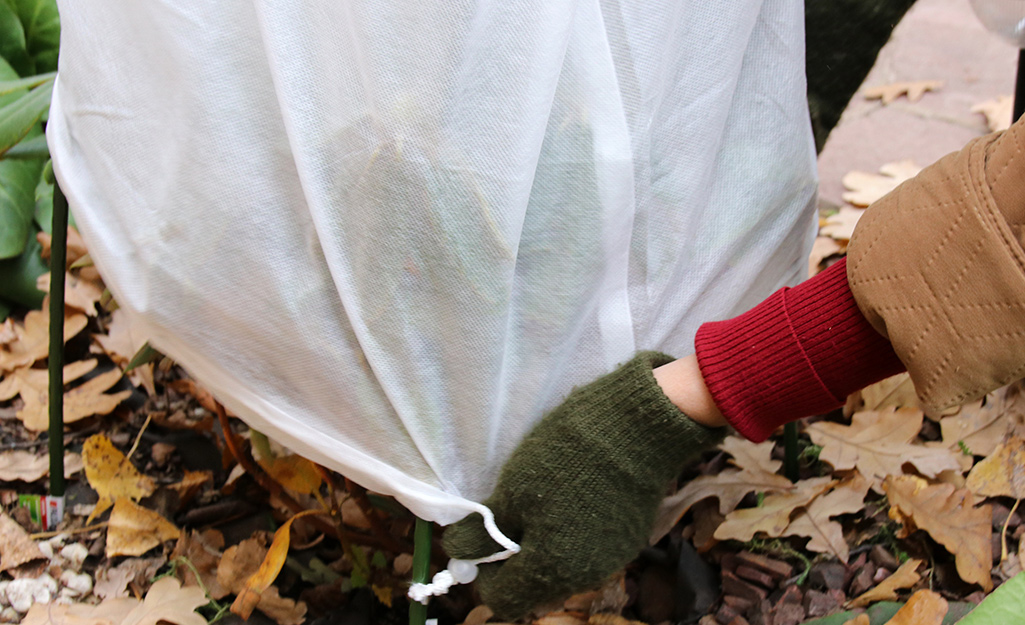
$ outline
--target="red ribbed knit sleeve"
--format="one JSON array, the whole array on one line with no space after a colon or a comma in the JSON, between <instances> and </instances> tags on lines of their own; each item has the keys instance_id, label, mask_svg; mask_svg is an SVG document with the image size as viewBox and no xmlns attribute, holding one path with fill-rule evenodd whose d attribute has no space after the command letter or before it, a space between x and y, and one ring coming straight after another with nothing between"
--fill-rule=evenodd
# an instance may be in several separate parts
<instances>
[{"instance_id":1,"label":"red ribbed knit sleeve","mask_svg":"<svg viewBox=\"0 0 1025 625\"><path fill-rule=\"evenodd\" d=\"M696 356L705 382L717 405L729 423L745 437L756 442L764 440L780 425L811 415L824 413L841 406L851 392L905 370L888 341L873 328L860 312L848 286L845 259L796 287L781 289L754 308L734 319L702 324L695 339Z\"/></svg>"}]
</instances>

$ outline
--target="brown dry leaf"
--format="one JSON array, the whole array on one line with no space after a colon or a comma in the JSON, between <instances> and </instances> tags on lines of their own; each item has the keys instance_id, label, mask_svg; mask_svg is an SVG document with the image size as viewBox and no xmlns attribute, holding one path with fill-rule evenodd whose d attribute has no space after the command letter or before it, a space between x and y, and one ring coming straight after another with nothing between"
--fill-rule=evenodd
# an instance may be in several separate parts
<instances>
[{"instance_id":1,"label":"brown dry leaf","mask_svg":"<svg viewBox=\"0 0 1025 625\"><path fill-rule=\"evenodd\" d=\"M910 159L883 165L880 169L880 174L873 174L857 171L850 172L843 177L842 184L849 190L842 195L842 199L855 206L862 207L867 207L894 189L900 184L918 174L922 170Z\"/></svg>"},{"instance_id":2,"label":"brown dry leaf","mask_svg":"<svg viewBox=\"0 0 1025 625\"><path fill-rule=\"evenodd\" d=\"M808 278L813 277L819 272L819 268L824 259L841 252L844 248L835 240L828 236L818 236L814 242L808 260Z\"/></svg>"},{"instance_id":3,"label":"brown dry leaf","mask_svg":"<svg viewBox=\"0 0 1025 625\"><path fill-rule=\"evenodd\" d=\"M83 238L74 226L69 226L67 231L66 254L66 260L69 267L80 259L88 254L88 251ZM41 246L41 257L45 260L49 260L51 251L52 239L50 234L43 232L38 232L36 237Z\"/></svg>"},{"instance_id":4,"label":"brown dry leaf","mask_svg":"<svg viewBox=\"0 0 1025 625\"><path fill-rule=\"evenodd\" d=\"M258 462L276 482L291 490L302 494L311 495L318 492L323 482L321 475L314 463L307 459L296 454L289 454L271 459L260 458Z\"/></svg>"},{"instance_id":5,"label":"brown dry leaf","mask_svg":"<svg viewBox=\"0 0 1025 625\"><path fill-rule=\"evenodd\" d=\"M32 482L41 479L49 474L49 458L44 455L39 455L23 450L0 452L0 481L19 481ZM69 477L83 468L81 457L77 454L65 453L64 468L65 477Z\"/></svg>"},{"instance_id":6,"label":"brown dry leaf","mask_svg":"<svg viewBox=\"0 0 1025 625\"><path fill-rule=\"evenodd\" d=\"M111 442L105 435L96 434L85 441L82 454L88 482L99 495L99 499L87 522L110 507L116 499L125 498L136 500L152 494L156 487L155 483L148 477L141 474Z\"/></svg>"},{"instance_id":7,"label":"brown dry leaf","mask_svg":"<svg viewBox=\"0 0 1025 625\"><path fill-rule=\"evenodd\" d=\"M725 515L733 511L747 494L753 492L777 493L792 490L795 486L784 476L771 473L727 469L715 475L700 476L690 481L676 493L664 499L660 506L650 538L653 543L665 535L696 502L711 497L718 497L720 513Z\"/></svg>"},{"instance_id":8,"label":"brown dry leaf","mask_svg":"<svg viewBox=\"0 0 1025 625\"><path fill-rule=\"evenodd\" d=\"M921 578L916 571L924 561L911 558L903 563L896 571L873 588L855 598L848 603L848 607L861 607L879 601L892 601L897 599L896 590L913 587Z\"/></svg>"},{"instance_id":9,"label":"brown dry leaf","mask_svg":"<svg viewBox=\"0 0 1025 625\"><path fill-rule=\"evenodd\" d=\"M221 586L236 594L241 593L245 588L247 579L258 571L267 553L266 547L256 538L250 538L225 550L217 569L217 577ZM294 601L280 597L276 588L270 587L261 593L256 608L266 615L274 619L281 625L297 625L302 622L306 611L306 603Z\"/></svg>"},{"instance_id":10,"label":"brown dry leaf","mask_svg":"<svg viewBox=\"0 0 1025 625\"><path fill-rule=\"evenodd\" d=\"M49 322L47 313L40 310L34 310L27 313L22 325L14 324L16 339L5 344L0 351L0 371L11 371L20 367L26 367L47 356L49 347ZM65 319L64 328L64 338L65 342L83 330L88 323L87 316L68 309Z\"/></svg>"},{"instance_id":11,"label":"brown dry leaf","mask_svg":"<svg viewBox=\"0 0 1025 625\"><path fill-rule=\"evenodd\" d=\"M885 625L941 625L948 610L948 602L937 593L927 589L922 589L915 592L890 620Z\"/></svg>"},{"instance_id":12,"label":"brown dry leaf","mask_svg":"<svg viewBox=\"0 0 1025 625\"><path fill-rule=\"evenodd\" d=\"M1011 497L1017 499L1025 498L1025 439L1013 435L1008 441L998 446L993 453L976 464L967 477L966 487L974 493L987 497Z\"/></svg>"},{"instance_id":13,"label":"brown dry leaf","mask_svg":"<svg viewBox=\"0 0 1025 625\"><path fill-rule=\"evenodd\" d=\"M98 313L97 305L102 298L104 289L101 284L81 277L71 273L65 273L65 303L67 307L81 311L91 317L95 317ZM49 271L39 276L37 280L37 289L49 294L51 277Z\"/></svg>"},{"instance_id":14,"label":"brown dry leaf","mask_svg":"<svg viewBox=\"0 0 1025 625\"><path fill-rule=\"evenodd\" d=\"M162 622L172 623L176 625L206 625L206 619L194 611L209 602L204 592L198 587L181 587L177 579L170 577L163 577L155 582L147 593L143 602L135 607L119 625L157 625Z\"/></svg>"},{"instance_id":15,"label":"brown dry leaf","mask_svg":"<svg viewBox=\"0 0 1025 625\"><path fill-rule=\"evenodd\" d=\"M1005 130L1009 128L1012 121L1014 100L1013 96L1006 95L1001 96L996 99L986 101L976 104L971 107L971 112L976 113L981 113L985 116L988 128L992 132Z\"/></svg>"},{"instance_id":16,"label":"brown dry leaf","mask_svg":"<svg viewBox=\"0 0 1025 625\"><path fill-rule=\"evenodd\" d=\"M36 543L29 536L23 527L6 514L0 512L0 571L6 571L36 560L42 560L46 558Z\"/></svg>"},{"instance_id":17,"label":"brown dry leaf","mask_svg":"<svg viewBox=\"0 0 1025 625\"><path fill-rule=\"evenodd\" d=\"M49 425L48 406L48 372L42 369L20 368L8 376L0 386L0 397L5 398L13 392L21 395L25 406L15 414L29 431L45 431ZM108 414L130 395L131 391L123 391L111 394L105 393L123 376L119 370L114 369L97 376L64 393L64 423L72 423L94 415ZM73 362L64 368L64 383L74 381L93 370L97 364L96 359Z\"/></svg>"},{"instance_id":18,"label":"brown dry leaf","mask_svg":"<svg viewBox=\"0 0 1025 625\"><path fill-rule=\"evenodd\" d=\"M646 625L646 623L627 619L619 615L607 613L599 613L597 614L592 614L587 621L587 625Z\"/></svg>"},{"instance_id":19,"label":"brown dry leaf","mask_svg":"<svg viewBox=\"0 0 1025 625\"><path fill-rule=\"evenodd\" d=\"M173 524L157 512L147 509L126 498L118 498L114 503L108 526L105 553L108 558L116 556L139 556L167 541L178 537L180 530Z\"/></svg>"},{"instance_id":20,"label":"brown dry leaf","mask_svg":"<svg viewBox=\"0 0 1025 625\"><path fill-rule=\"evenodd\" d=\"M830 519L834 516L856 512L862 509L865 496L869 488L869 483L858 473L853 478L837 486L830 492L813 500L804 510L800 511L783 533L782 536L805 536L811 538L806 546L807 550L835 555L844 565L849 561L849 546L844 538L841 524Z\"/></svg>"},{"instance_id":21,"label":"brown dry leaf","mask_svg":"<svg viewBox=\"0 0 1025 625\"><path fill-rule=\"evenodd\" d=\"M80 604L34 604L21 622L24 625L120 625L131 611L141 602L135 599L118 599L104 601L98 605Z\"/></svg>"},{"instance_id":22,"label":"brown dry leaf","mask_svg":"<svg viewBox=\"0 0 1025 625\"><path fill-rule=\"evenodd\" d=\"M915 408L920 407L918 396L910 377L906 372L882 380L861 390L860 394L863 402L862 410L875 411L891 408Z\"/></svg>"},{"instance_id":23,"label":"brown dry leaf","mask_svg":"<svg viewBox=\"0 0 1025 625\"><path fill-rule=\"evenodd\" d=\"M791 515L795 509L806 505L832 485L832 477L820 477L798 481L790 492L767 495L758 507L735 510L726 515L725 520L714 533L714 538L721 540L735 539L744 542L750 541L759 531L770 537L779 537L789 524Z\"/></svg>"},{"instance_id":24,"label":"brown dry leaf","mask_svg":"<svg viewBox=\"0 0 1025 625\"><path fill-rule=\"evenodd\" d=\"M990 572L992 560L991 524L992 520L991 506L987 505L972 508L972 493L964 489L956 489L950 484L929 485L925 480L912 476L888 477L883 486L890 505L889 516L904 525L898 536L905 537L917 528L925 531L954 555L957 572L964 581L978 584L988 593L993 587Z\"/></svg>"},{"instance_id":25,"label":"brown dry leaf","mask_svg":"<svg viewBox=\"0 0 1025 625\"><path fill-rule=\"evenodd\" d=\"M857 224L861 217L864 213L866 209L853 208L846 206L842 206L837 213L826 218L825 223L820 229L820 234L833 240L849 241L852 237Z\"/></svg>"},{"instance_id":26,"label":"brown dry leaf","mask_svg":"<svg viewBox=\"0 0 1025 625\"><path fill-rule=\"evenodd\" d=\"M494 614L492 610L485 605L478 605L468 613L462 625L482 625L488 621Z\"/></svg>"},{"instance_id":27,"label":"brown dry leaf","mask_svg":"<svg viewBox=\"0 0 1025 625\"><path fill-rule=\"evenodd\" d=\"M897 82L885 85L867 88L862 92L866 100L881 100L883 105L888 105L901 96L906 96L910 102L916 102L928 91L933 91L942 87L945 82L938 80L925 80L921 81L915 81Z\"/></svg>"},{"instance_id":28,"label":"brown dry leaf","mask_svg":"<svg viewBox=\"0 0 1025 625\"><path fill-rule=\"evenodd\" d=\"M179 508L192 499L200 490L202 486L213 481L213 471L192 471L186 470L181 481L167 487L173 490L178 494L179 502Z\"/></svg>"},{"instance_id":29,"label":"brown dry leaf","mask_svg":"<svg viewBox=\"0 0 1025 625\"><path fill-rule=\"evenodd\" d=\"M1004 439L1011 424L1009 420L1003 418L1006 406L1001 397L995 394L986 397L986 406L981 400L962 406L957 414L941 418L940 425L943 443L952 448L960 448L960 442L974 455L989 456Z\"/></svg>"},{"instance_id":30,"label":"brown dry leaf","mask_svg":"<svg viewBox=\"0 0 1025 625\"><path fill-rule=\"evenodd\" d=\"M342 517L342 522L346 525L353 528L368 530L372 529L372 523L366 516L359 504L352 497L348 497L341 503L340 510Z\"/></svg>"},{"instance_id":31,"label":"brown dry leaf","mask_svg":"<svg viewBox=\"0 0 1025 625\"><path fill-rule=\"evenodd\" d=\"M915 439L921 428L923 415L919 409L901 409L855 413L850 426L824 421L809 425L806 430L814 443L822 447L819 458L839 471L856 468L875 485L888 475L899 475L903 473L901 468L904 463L911 463L923 474L932 477L945 470L961 469L953 451L946 448L930 448L909 443Z\"/></svg>"},{"instance_id":32,"label":"brown dry leaf","mask_svg":"<svg viewBox=\"0 0 1025 625\"><path fill-rule=\"evenodd\" d=\"M724 451L732 456L732 463L741 469L754 473L776 473L782 467L782 461L772 459L772 453L775 445L773 441L765 441L761 443L754 443L739 436L728 436L719 447Z\"/></svg>"},{"instance_id":33,"label":"brown dry leaf","mask_svg":"<svg viewBox=\"0 0 1025 625\"><path fill-rule=\"evenodd\" d=\"M211 528L201 533L193 529L187 533L183 531L171 555L171 559L182 557L188 560L199 574L200 580L212 599L218 600L230 594L229 590L221 585L217 578L217 568L221 558L221 550L224 545L224 536L218 531ZM184 585L199 585L191 567L178 567L177 571Z\"/></svg>"},{"instance_id":34,"label":"brown dry leaf","mask_svg":"<svg viewBox=\"0 0 1025 625\"><path fill-rule=\"evenodd\" d=\"M318 510L307 510L293 516L275 531L273 540L261 565L246 581L231 607L231 612L247 620L261 599L261 594L270 587L284 565L289 550L291 525L295 520L303 517L322 513Z\"/></svg>"},{"instance_id":35,"label":"brown dry leaf","mask_svg":"<svg viewBox=\"0 0 1025 625\"><path fill-rule=\"evenodd\" d=\"M579 613L561 612L557 612L548 614L535 621L533 625L587 625L587 621Z\"/></svg>"},{"instance_id":36,"label":"brown dry leaf","mask_svg":"<svg viewBox=\"0 0 1025 625\"><path fill-rule=\"evenodd\" d=\"M122 309L116 309L111 315L107 335L92 335L98 345L91 346L91 351L95 352L99 350L107 354L123 370L143 345L147 342L147 338L140 333L137 327L133 326L127 313ZM153 363L147 363L131 370L127 374L133 385L145 388L151 397L156 395L156 390L153 378Z\"/></svg>"},{"instance_id":37,"label":"brown dry leaf","mask_svg":"<svg viewBox=\"0 0 1025 625\"><path fill-rule=\"evenodd\" d=\"M93 593L97 597L108 600L126 597L129 595L127 588L130 584L134 586L134 590L141 594L142 590L148 587L150 579L154 577L159 569L167 562L167 558L163 554L148 558L127 558L114 567L102 568L96 572Z\"/></svg>"}]
</instances>

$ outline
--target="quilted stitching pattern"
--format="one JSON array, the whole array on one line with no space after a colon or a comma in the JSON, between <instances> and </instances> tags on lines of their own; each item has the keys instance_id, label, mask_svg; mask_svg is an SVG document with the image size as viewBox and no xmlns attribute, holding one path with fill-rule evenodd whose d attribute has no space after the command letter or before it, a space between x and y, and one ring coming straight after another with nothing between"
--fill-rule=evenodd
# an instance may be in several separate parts
<instances>
[{"instance_id":1,"label":"quilted stitching pattern","mask_svg":"<svg viewBox=\"0 0 1025 625\"><path fill-rule=\"evenodd\" d=\"M872 325L890 339L895 351L907 367L925 406L937 410L970 400L1025 374L1025 255L1022 238L1025 226L1025 127L1019 122L1006 132L974 140L960 152L948 155L870 207L860 222L849 247L848 279L857 303Z\"/></svg>"}]
</instances>

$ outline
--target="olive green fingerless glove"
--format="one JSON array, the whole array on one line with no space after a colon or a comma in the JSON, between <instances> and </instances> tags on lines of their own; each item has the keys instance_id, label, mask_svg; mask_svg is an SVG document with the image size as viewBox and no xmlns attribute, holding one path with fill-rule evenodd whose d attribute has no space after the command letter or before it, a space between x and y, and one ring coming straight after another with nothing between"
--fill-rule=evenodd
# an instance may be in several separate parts
<instances>
[{"instance_id":1,"label":"olive green fingerless glove","mask_svg":"<svg viewBox=\"0 0 1025 625\"><path fill-rule=\"evenodd\" d=\"M652 369L674 360L663 354L644 351L612 373L573 391L563 403L543 418L525 438L502 469L494 494L485 503L494 513L498 527L521 546L521 552L502 562L481 565L476 584L485 602L500 618L513 619L524 615L533 607L597 586L631 560L645 546L655 515L668 483L701 452L721 441L726 428L710 429L691 420L667 398L653 377ZM474 514L446 529L443 539L446 551L452 558L475 559L503 549L486 534L480 514Z\"/></svg>"}]
</instances>

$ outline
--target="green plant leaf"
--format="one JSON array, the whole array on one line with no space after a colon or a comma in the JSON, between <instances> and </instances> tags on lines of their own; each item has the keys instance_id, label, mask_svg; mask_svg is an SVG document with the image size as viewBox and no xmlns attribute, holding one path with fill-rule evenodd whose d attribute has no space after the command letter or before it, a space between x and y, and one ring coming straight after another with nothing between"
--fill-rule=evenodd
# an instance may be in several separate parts
<instances>
[{"instance_id":1,"label":"green plant leaf","mask_svg":"<svg viewBox=\"0 0 1025 625\"><path fill-rule=\"evenodd\" d=\"M22 253L33 232L33 223L36 195L36 188L42 171L43 161L0 160L0 259L10 259Z\"/></svg>"},{"instance_id":2,"label":"green plant leaf","mask_svg":"<svg viewBox=\"0 0 1025 625\"><path fill-rule=\"evenodd\" d=\"M50 270L40 257L41 247L35 238L30 238L22 254L15 258L0 261L0 297L7 302L34 309L41 306L45 294L36 288L37 277Z\"/></svg>"},{"instance_id":3,"label":"green plant leaf","mask_svg":"<svg viewBox=\"0 0 1025 625\"><path fill-rule=\"evenodd\" d=\"M31 138L27 138L10 148L3 156L4 159L37 160L45 160L49 158L49 151L45 136L41 134Z\"/></svg>"},{"instance_id":4,"label":"green plant leaf","mask_svg":"<svg viewBox=\"0 0 1025 625\"><path fill-rule=\"evenodd\" d=\"M1022 615L1025 614L1025 573L1020 573L1000 586L988 596L973 610L958 623L962 625L1001 625L1021 622Z\"/></svg>"},{"instance_id":5,"label":"green plant leaf","mask_svg":"<svg viewBox=\"0 0 1025 625\"><path fill-rule=\"evenodd\" d=\"M23 28L26 49L34 64L34 72L51 72L57 69L60 29L59 16L55 0L7 0L14 8Z\"/></svg>"},{"instance_id":6,"label":"green plant leaf","mask_svg":"<svg viewBox=\"0 0 1025 625\"><path fill-rule=\"evenodd\" d=\"M49 81L36 87L26 94L0 108L0 156L27 136L49 107L53 85L53 81Z\"/></svg>"},{"instance_id":7,"label":"green plant leaf","mask_svg":"<svg viewBox=\"0 0 1025 625\"><path fill-rule=\"evenodd\" d=\"M35 190L34 219L38 228L48 234L52 234L53 207L53 200L54 186L52 180L48 180L47 171L53 171L49 169L50 162L48 160L41 174Z\"/></svg>"},{"instance_id":8,"label":"green plant leaf","mask_svg":"<svg viewBox=\"0 0 1025 625\"><path fill-rule=\"evenodd\" d=\"M19 90L32 88L44 83L52 79L57 75L54 71L49 73L22 78L12 78L0 80L0 95L4 95Z\"/></svg>"},{"instance_id":9,"label":"green plant leaf","mask_svg":"<svg viewBox=\"0 0 1025 625\"><path fill-rule=\"evenodd\" d=\"M35 73L34 64L28 53L24 28L18 14L13 6L7 2L0 0L0 55L15 71L15 75L30 75Z\"/></svg>"}]
</instances>

